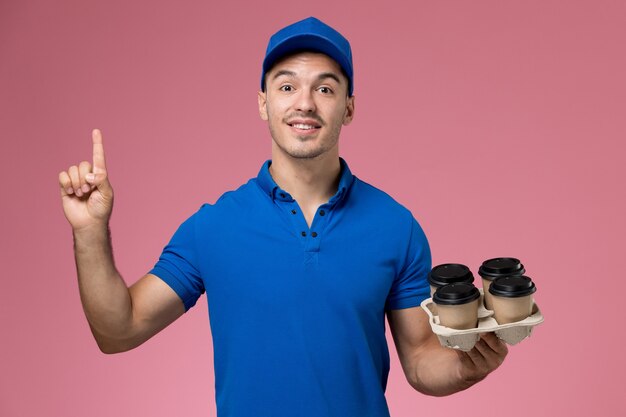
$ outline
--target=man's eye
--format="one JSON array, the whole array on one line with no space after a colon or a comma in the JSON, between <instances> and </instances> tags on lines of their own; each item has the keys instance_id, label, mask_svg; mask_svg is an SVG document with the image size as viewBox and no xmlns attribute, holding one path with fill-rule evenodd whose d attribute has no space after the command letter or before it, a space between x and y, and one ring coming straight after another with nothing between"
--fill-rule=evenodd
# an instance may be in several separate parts
<instances>
[{"instance_id":1,"label":"man's eye","mask_svg":"<svg viewBox=\"0 0 626 417\"><path fill-rule=\"evenodd\" d=\"M293 90L292 86L288 85L284 85L280 87L281 92L282 91L289 92Z\"/></svg>"},{"instance_id":2,"label":"man's eye","mask_svg":"<svg viewBox=\"0 0 626 417\"><path fill-rule=\"evenodd\" d=\"M320 87L319 90L321 93L326 94L332 94L333 91L328 87Z\"/></svg>"}]
</instances>

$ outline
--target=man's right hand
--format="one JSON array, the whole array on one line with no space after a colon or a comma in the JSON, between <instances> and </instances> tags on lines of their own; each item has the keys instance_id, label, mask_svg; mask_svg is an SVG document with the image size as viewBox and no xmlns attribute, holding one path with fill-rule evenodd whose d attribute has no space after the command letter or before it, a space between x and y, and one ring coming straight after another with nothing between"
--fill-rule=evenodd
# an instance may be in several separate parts
<instances>
[{"instance_id":1,"label":"man's right hand","mask_svg":"<svg viewBox=\"0 0 626 417\"><path fill-rule=\"evenodd\" d=\"M183 302L173 289L155 275L147 274L128 288L114 264L111 241L108 231L108 224L113 204L113 191L108 179L101 133L97 128L92 131L93 145L93 164L85 161L60 173L59 177L64 213L73 229L75 258L82 305L93 335L101 350L106 353L116 353L131 349L141 344L182 315L186 311Z\"/></svg>"},{"instance_id":2,"label":"man's right hand","mask_svg":"<svg viewBox=\"0 0 626 417\"><path fill-rule=\"evenodd\" d=\"M72 166L66 171L62 171L59 176L63 207L65 216L74 230L78 230L100 225L106 226L111 215L113 204L113 191L107 175L101 131L95 128L92 132L93 148L93 165L87 161L83 161L77 166Z\"/></svg>"}]
</instances>

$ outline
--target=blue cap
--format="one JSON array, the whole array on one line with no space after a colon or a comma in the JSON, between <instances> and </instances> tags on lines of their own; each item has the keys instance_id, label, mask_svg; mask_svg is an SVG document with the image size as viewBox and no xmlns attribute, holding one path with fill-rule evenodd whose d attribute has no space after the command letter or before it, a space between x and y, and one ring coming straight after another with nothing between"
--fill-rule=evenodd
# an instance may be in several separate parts
<instances>
[{"instance_id":1,"label":"blue cap","mask_svg":"<svg viewBox=\"0 0 626 417\"><path fill-rule=\"evenodd\" d=\"M261 81L261 90L265 90L264 80L265 75L278 60L288 55L302 51L315 51L327 55L338 63L345 73L349 81L349 96L353 95L353 68L351 47L347 39L336 30L314 17L310 17L285 27L280 30L270 38L264 60Z\"/></svg>"}]
</instances>

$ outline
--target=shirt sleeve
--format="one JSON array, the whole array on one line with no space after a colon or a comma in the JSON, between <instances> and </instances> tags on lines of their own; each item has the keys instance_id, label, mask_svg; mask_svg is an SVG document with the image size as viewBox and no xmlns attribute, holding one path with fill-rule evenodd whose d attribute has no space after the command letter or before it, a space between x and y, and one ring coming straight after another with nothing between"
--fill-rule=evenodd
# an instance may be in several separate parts
<instances>
[{"instance_id":1,"label":"shirt sleeve","mask_svg":"<svg viewBox=\"0 0 626 417\"><path fill-rule=\"evenodd\" d=\"M149 273L157 276L170 286L183 301L186 311L194 305L198 299L205 291L204 284L199 271L197 256L196 233L195 226L197 213L180 225L168 244L163 250L161 255L154 267Z\"/></svg>"},{"instance_id":2,"label":"shirt sleeve","mask_svg":"<svg viewBox=\"0 0 626 417\"><path fill-rule=\"evenodd\" d=\"M430 296L430 288L427 279L432 264L430 248L426 237L422 229L413 216L411 216L411 231L406 253L399 273L395 279L388 297L385 310L402 309L419 306L422 301Z\"/></svg>"}]
</instances>

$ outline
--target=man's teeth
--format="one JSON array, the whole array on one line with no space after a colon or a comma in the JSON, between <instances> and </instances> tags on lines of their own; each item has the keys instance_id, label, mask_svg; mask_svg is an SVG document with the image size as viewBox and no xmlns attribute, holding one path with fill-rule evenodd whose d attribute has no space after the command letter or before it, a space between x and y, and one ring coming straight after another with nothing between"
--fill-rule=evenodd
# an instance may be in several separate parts
<instances>
[{"instance_id":1,"label":"man's teeth","mask_svg":"<svg viewBox=\"0 0 626 417\"><path fill-rule=\"evenodd\" d=\"M302 124L293 124L292 126L296 128L305 130L314 129L315 127L314 125Z\"/></svg>"}]
</instances>

